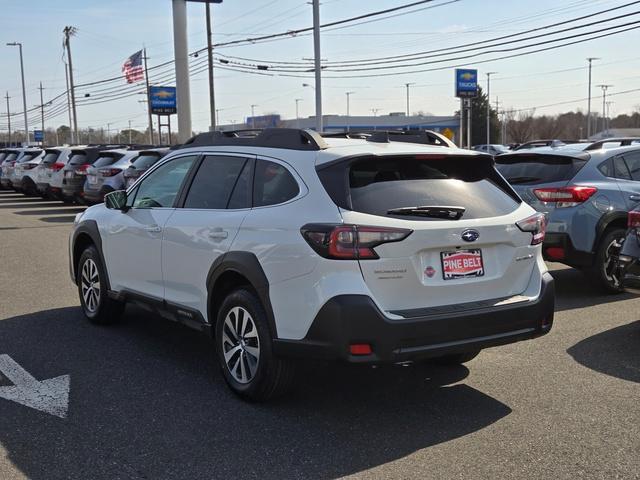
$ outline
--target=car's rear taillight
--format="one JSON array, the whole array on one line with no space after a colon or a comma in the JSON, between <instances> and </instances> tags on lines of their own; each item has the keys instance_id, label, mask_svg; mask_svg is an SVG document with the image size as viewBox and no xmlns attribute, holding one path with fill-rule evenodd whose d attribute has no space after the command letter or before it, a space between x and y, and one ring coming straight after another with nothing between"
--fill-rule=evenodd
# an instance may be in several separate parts
<instances>
[{"instance_id":1,"label":"car's rear taillight","mask_svg":"<svg viewBox=\"0 0 640 480\"><path fill-rule=\"evenodd\" d=\"M64 163L56 162L49 167L55 172L59 171L64 168L65 164Z\"/></svg>"},{"instance_id":2,"label":"car's rear taillight","mask_svg":"<svg viewBox=\"0 0 640 480\"><path fill-rule=\"evenodd\" d=\"M91 166L88 164L84 164L77 167L76 172L76 174L82 175L86 175L87 171L87 169Z\"/></svg>"},{"instance_id":3,"label":"car's rear taillight","mask_svg":"<svg viewBox=\"0 0 640 480\"><path fill-rule=\"evenodd\" d=\"M640 226L640 210L633 210L635 211L630 211L628 214L628 227L631 228L639 228Z\"/></svg>"},{"instance_id":4,"label":"car's rear taillight","mask_svg":"<svg viewBox=\"0 0 640 480\"><path fill-rule=\"evenodd\" d=\"M537 213L529 217L516 223L517 226L521 231L531 233L532 237L531 245L538 245L544 241L546 230L546 216L541 213Z\"/></svg>"},{"instance_id":5,"label":"car's rear taillight","mask_svg":"<svg viewBox=\"0 0 640 480\"><path fill-rule=\"evenodd\" d=\"M551 188L542 188L534 189L533 192L540 201L555 203L557 208L571 207L576 206L586 201L597 192L597 188L589 186L569 186L571 187Z\"/></svg>"},{"instance_id":6,"label":"car's rear taillight","mask_svg":"<svg viewBox=\"0 0 640 480\"><path fill-rule=\"evenodd\" d=\"M408 237L413 231L408 229L338 224L308 224L301 228L301 232L306 241L316 253L325 258L341 260L356 260L375 259L379 258L374 248L382 244L401 241Z\"/></svg>"},{"instance_id":7,"label":"car's rear taillight","mask_svg":"<svg viewBox=\"0 0 640 480\"><path fill-rule=\"evenodd\" d=\"M121 171L120 169L114 168L106 168L102 169L99 169L98 172L102 177L109 177L114 176L120 173Z\"/></svg>"}]
</instances>

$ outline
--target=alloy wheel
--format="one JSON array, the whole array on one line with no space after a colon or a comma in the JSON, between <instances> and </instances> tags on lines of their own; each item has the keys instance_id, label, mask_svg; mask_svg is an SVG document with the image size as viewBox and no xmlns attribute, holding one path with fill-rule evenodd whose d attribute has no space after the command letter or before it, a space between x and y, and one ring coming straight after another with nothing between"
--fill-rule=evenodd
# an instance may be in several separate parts
<instances>
[{"instance_id":1,"label":"alloy wheel","mask_svg":"<svg viewBox=\"0 0 640 480\"><path fill-rule=\"evenodd\" d=\"M605 253L603 267L603 273L607 281L615 288L620 288L620 283L618 265L618 256L620 252L624 238L617 238L612 240L605 250Z\"/></svg>"},{"instance_id":2,"label":"alloy wheel","mask_svg":"<svg viewBox=\"0 0 640 480\"><path fill-rule=\"evenodd\" d=\"M100 301L100 281L97 264L90 258L83 263L81 274L81 290L85 307L89 313L96 313L99 307Z\"/></svg>"},{"instance_id":3,"label":"alloy wheel","mask_svg":"<svg viewBox=\"0 0 640 480\"><path fill-rule=\"evenodd\" d=\"M226 367L234 379L241 384L248 384L254 377L258 367L260 356L260 343L256 326L253 319L248 311L242 307L237 306L231 309L225 318L222 333L222 350Z\"/></svg>"}]
</instances>

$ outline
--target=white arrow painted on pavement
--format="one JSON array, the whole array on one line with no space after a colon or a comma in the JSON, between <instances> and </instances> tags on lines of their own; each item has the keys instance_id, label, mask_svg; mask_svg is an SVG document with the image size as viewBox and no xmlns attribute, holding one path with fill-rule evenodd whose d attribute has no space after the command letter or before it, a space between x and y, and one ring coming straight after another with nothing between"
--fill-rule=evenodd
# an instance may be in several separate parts
<instances>
[{"instance_id":1,"label":"white arrow painted on pavement","mask_svg":"<svg viewBox=\"0 0 640 480\"><path fill-rule=\"evenodd\" d=\"M4 354L0 356L0 372L15 385L0 387L0 397L20 404L64 419L67 415L70 385L69 374L42 381L38 381L25 370L8 355Z\"/></svg>"}]
</instances>

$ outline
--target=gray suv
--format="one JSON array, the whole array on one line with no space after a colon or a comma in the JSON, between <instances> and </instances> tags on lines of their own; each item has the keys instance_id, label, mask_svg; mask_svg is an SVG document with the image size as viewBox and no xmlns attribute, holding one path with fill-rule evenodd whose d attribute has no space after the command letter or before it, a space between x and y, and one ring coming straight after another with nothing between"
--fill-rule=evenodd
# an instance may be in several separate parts
<instances>
[{"instance_id":1,"label":"gray suv","mask_svg":"<svg viewBox=\"0 0 640 480\"><path fill-rule=\"evenodd\" d=\"M583 151L567 149L541 148L504 155L495 158L497 168L526 202L539 211L547 215L547 231L543 246L543 255L545 260L562 263L585 271L607 291L618 292L622 290L618 272L615 264L627 226L627 212L640 204L640 145L605 149L599 144L594 144Z\"/></svg>"}]
</instances>

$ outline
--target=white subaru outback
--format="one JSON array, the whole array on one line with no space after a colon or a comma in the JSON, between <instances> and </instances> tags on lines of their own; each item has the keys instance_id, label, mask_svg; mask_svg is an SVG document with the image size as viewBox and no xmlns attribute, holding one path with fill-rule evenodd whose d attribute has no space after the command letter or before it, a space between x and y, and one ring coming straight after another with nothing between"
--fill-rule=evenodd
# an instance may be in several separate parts
<instances>
[{"instance_id":1,"label":"white subaru outback","mask_svg":"<svg viewBox=\"0 0 640 480\"><path fill-rule=\"evenodd\" d=\"M550 331L554 312L554 285L540 254L546 221L520 198L494 168L491 156L458 149L433 133L406 134L376 133L366 138L333 138L298 129L266 129L256 134L211 132L196 136L157 163L126 191L111 192L104 202L78 215L70 240L70 268L86 317L97 324L116 322L127 302L145 306L164 318L179 321L210 333L226 380L233 391L247 399L266 400L285 391L292 384L296 359L315 358L370 364L406 362L437 358L442 362L459 363L473 359L481 349L537 337Z\"/></svg>"}]
</instances>

